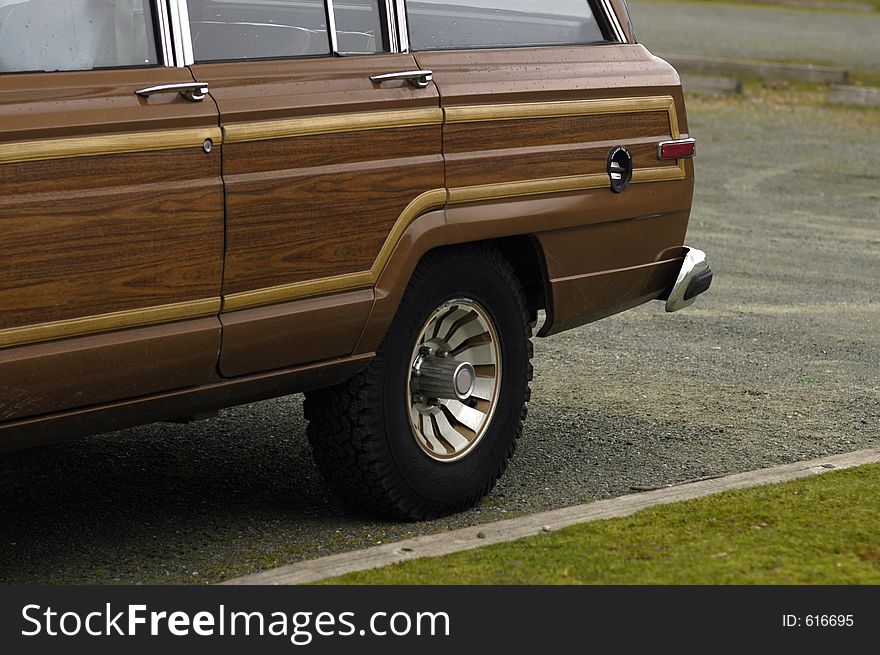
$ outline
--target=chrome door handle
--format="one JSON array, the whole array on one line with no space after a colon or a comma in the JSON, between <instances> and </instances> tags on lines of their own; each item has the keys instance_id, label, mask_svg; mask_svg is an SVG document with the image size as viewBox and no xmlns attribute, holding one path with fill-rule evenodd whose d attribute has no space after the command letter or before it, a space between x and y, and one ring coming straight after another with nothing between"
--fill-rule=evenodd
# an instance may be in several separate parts
<instances>
[{"instance_id":1,"label":"chrome door handle","mask_svg":"<svg viewBox=\"0 0 880 655\"><path fill-rule=\"evenodd\" d=\"M178 93L190 101L197 102L204 100L208 93L208 83L190 82L188 83L167 84L150 87L136 91L136 95L143 97L148 97L155 94L174 93Z\"/></svg>"},{"instance_id":2,"label":"chrome door handle","mask_svg":"<svg viewBox=\"0 0 880 655\"><path fill-rule=\"evenodd\" d=\"M416 88L421 89L427 88L433 80L433 72L429 70L417 70L415 71L409 71L371 76L370 78L373 83L381 85L382 83L392 81L406 81Z\"/></svg>"}]
</instances>

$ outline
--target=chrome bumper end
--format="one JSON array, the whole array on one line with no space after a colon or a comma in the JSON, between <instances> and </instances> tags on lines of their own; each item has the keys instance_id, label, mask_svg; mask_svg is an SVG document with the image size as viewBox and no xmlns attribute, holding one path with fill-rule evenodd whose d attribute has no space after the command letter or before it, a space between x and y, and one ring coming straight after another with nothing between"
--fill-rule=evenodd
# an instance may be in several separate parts
<instances>
[{"instance_id":1,"label":"chrome bumper end","mask_svg":"<svg viewBox=\"0 0 880 655\"><path fill-rule=\"evenodd\" d=\"M666 311L672 313L686 308L693 304L698 296L705 292L710 288L713 278L713 273L707 262L706 252L692 248L685 248L686 254L676 281L671 290L666 301Z\"/></svg>"}]
</instances>

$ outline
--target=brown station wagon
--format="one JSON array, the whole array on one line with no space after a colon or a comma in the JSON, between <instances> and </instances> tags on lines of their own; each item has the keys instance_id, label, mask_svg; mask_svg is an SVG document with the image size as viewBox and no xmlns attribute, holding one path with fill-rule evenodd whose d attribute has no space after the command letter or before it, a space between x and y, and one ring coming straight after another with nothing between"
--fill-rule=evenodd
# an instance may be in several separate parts
<instances>
[{"instance_id":1,"label":"brown station wagon","mask_svg":"<svg viewBox=\"0 0 880 655\"><path fill-rule=\"evenodd\" d=\"M694 140L690 138L679 76L637 42L622 0L0 0L0 448L9 450L156 421L205 416L225 407L303 391L314 457L330 484L363 509L390 516L420 520L464 509L484 497L504 470L521 432L530 390L533 330L542 338L660 298L671 312L687 306L712 283L704 253L683 246L692 202Z\"/></svg>"}]
</instances>

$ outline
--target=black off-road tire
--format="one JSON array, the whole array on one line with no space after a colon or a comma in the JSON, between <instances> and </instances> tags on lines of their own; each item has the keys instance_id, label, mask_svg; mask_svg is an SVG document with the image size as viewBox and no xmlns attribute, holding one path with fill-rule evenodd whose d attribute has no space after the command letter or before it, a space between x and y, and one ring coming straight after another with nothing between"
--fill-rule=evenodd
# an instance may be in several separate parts
<instances>
[{"instance_id":1,"label":"black off-road tire","mask_svg":"<svg viewBox=\"0 0 880 655\"><path fill-rule=\"evenodd\" d=\"M519 282L510 264L496 250L479 245L430 252L416 269L393 322L375 358L366 369L344 384L306 394L305 408L309 438L317 467L337 493L356 508L379 516L407 520L425 520L466 510L487 495L505 470L523 430L529 400L533 350L528 310ZM495 413L483 438L462 460L441 463L428 456L416 440L410 426L407 387L414 345L427 318L444 303L457 298L472 298L486 310L499 336L502 366L501 384Z\"/></svg>"}]
</instances>

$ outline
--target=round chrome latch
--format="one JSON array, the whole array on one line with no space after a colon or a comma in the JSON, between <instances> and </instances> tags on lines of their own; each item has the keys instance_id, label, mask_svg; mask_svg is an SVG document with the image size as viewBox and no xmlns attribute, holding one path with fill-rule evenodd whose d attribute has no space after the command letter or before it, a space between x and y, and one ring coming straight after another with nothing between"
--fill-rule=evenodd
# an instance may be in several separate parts
<instances>
[{"instance_id":1,"label":"round chrome latch","mask_svg":"<svg viewBox=\"0 0 880 655\"><path fill-rule=\"evenodd\" d=\"M203 145L203 149L205 153L209 154L212 152L214 145L213 141L210 139L206 139Z\"/></svg>"},{"instance_id":2,"label":"round chrome latch","mask_svg":"<svg viewBox=\"0 0 880 655\"><path fill-rule=\"evenodd\" d=\"M610 177L611 189L614 193L621 193L626 190L632 181L633 173L633 159L629 150L624 147L616 147L609 153L608 160L607 171Z\"/></svg>"}]
</instances>

